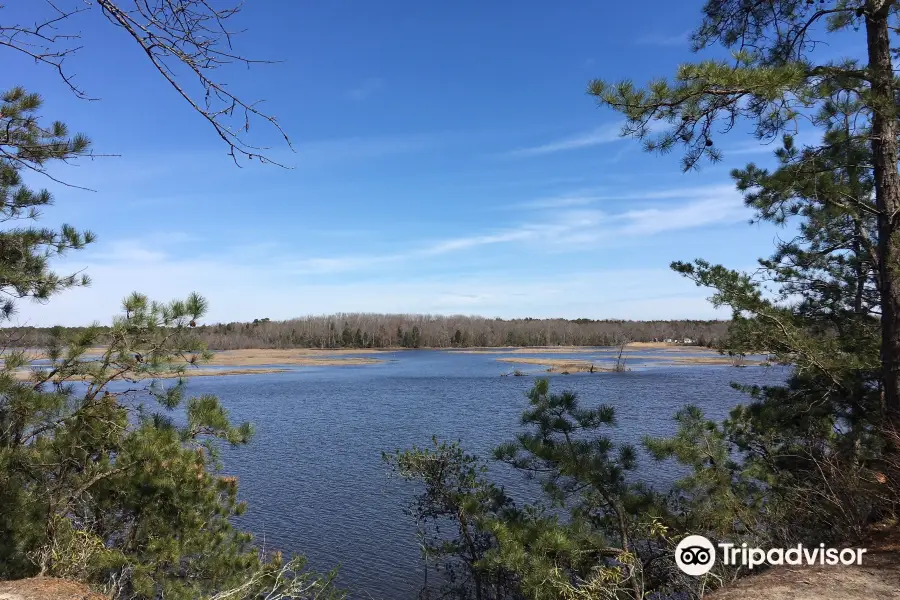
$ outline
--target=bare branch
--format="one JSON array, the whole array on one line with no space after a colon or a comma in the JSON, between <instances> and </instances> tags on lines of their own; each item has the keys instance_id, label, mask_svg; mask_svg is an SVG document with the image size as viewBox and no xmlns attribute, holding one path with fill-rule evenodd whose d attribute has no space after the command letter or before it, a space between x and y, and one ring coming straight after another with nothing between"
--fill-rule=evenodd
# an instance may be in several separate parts
<instances>
[{"instance_id":1,"label":"bare branch","mask_svg":"<svg viewBox=\"0 0 900 600\"><path fill-rule=\"evenodd\" d=\"M215 129L216 133L228 146L229 154L240 167L239 157L286 167L265 154L271 148L249 144L245 137L253 120L260 119L275 129L293 152L291 141L275 117L264 112L259 108L261 101L249 101L228 90L226 82L213 77L213 72L230 64L270 64L277 61L251 59L236 52L232 43L235 32L228 28L228 20L239 14L242 6L241 0L225 8L217 8L208 0L82 0L73 8L62 9L51 0L45 0L45 5L51 8L50 14L30 25L0 25L0 46L14 50L54 69L62 80L78 98L96 100L75 83L74 76L67 68L66 60L82 49L80 33L61 32L58 28L79 14L98 7L111 24L124 30L141 48L154 67L185 101Z\"/></svg>"}]
</instances>

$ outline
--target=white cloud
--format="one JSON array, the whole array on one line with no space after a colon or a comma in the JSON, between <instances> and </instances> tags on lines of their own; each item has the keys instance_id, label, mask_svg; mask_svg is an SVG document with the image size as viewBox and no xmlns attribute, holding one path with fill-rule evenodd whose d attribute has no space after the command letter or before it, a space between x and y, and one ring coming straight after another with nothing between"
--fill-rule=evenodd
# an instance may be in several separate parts
<instances>
[{"instance_id":1,"label":"white cloud","mask_svg":"<svg viewBox=\"0 0 900 600\"><path fill-rule=\"evenodd\" d=\"M504 154L509 157L530 157L586 148L617 141L621 139L621 124L602 126L586 132L540 145L516 149Z\"/></svg>"},{"instance_id":2,"label":"white cloud","mask_svg":"<svg viewBox=\"0 0 900 600\"><path fill-rule=\"evenodd\" d=\"M624 235L650 235L669 231L700 227L718 223L734 223L747 219L748 212L743 205L740 195L733 191L731 197L698 200L681 206L670 208L657 208L629 211L619 216L625 224L620 231Z\"/></svg>"},{"instance_id":3,"label":"white cloud","mask_svg":"<svg viewBox=\"0 0 900 600\"><path fill-rule=\"evenodd\" d=\"M514 208L533 209L542 209L565 208L580 206L587 206L600 198L589 194L566 194L568 195L555 196L534 200L514 205Z\"/></svg>"},{"instance_id":4,"label":"white cloud","mask_svg":"<svg viewBox=\"0 0 900 600\"><path fill-rule=\"evenodd\" d=\"M413 262L419 263L442 256L474 250L488 246L521 245L536 253L549 252L582 251L585 247L628 237L645 236L718 224L729 224L744 221L748 215L740 195L731 185L708 185L663 190L631 191L616 195L592 196L590 200L605 199L665 203L627 210L613 211L586 208L587 197L574 196L555 205L551 202L534 206L540 217L512 225L467 236L406 242L402 248L386 253L351 254L331 256L303 256L276 242L263 242L251 245L236 245L218 252L216 260L239 264L276 266L291 275L322 275L357 272L383 271ZM109 244L86 256L104 263L113 260L140 262L163 261L168 257L149 244L130 240ZM272 255L280 257L277 261L271 260Z\"/></svg>"},{"instance_id":5,"label":"white cloud","mask_svg":"<svg viewBox=\"0 0 900 600\"><path fill-rule=\"evenodd\" d=\"M526 221L458 237L404 241L389 252L309 256L276 241L224 247L207 256L179 252L178 243L192 241L191 236L177 232L151 234L141 240L113 241L71 256L56 266L62 273L85 269L95 283L90 289L67 291L44 307L21 303L22 317L32 324L83 324L98 319L104 321L117 312L121 298L136 289L160 299L182 297L195 289L209 296L213 306L212 320L239 320L259 317L286 318L312 312L357 311L460 312L507 316L580 316L646 318L710 316L701 290L687 300L658 303L659 290L676 293L670 286L656 287L664 271L601 270L581 275L571 273L574 264L592 264L588 250L646 242L647 238L661 234L740 222L748 216L740 195L729 184L624 192L603 197L632 201L626 208L597 210L576 205L539 209ZM521 266L524 261L538 261L535 269L515 279L507 269ZM439 273L448 266L477 275L422 276L424 272ZM564 254L579 256L579 261L555 259ZM515 252L487 252L486 247L511 249ZM616 289L612 297L602 291L607 287ZM341 274L342 282L328 284Z\"/></svg>"},{"instance_id":6,"label":"white cloud","mask_svg":"<svg viewBox=\"0 0 900 600\"><path fill-rule=\"evenodd\" d=\"M226 263L204 263L187 261L142 265L140 279L133 278L133 268L126 264L91 266L94 286L65 292L46 305L22 304L19 321L34 325L80 325L96 320L104 324L120 311L121 299L136 288L161 301L181 297L195 289L209 299L212 310L204 322L222 322L259 318L286 319L303 315L342 312L388 312L446 314L474 314L505 317L625 318L630 319L677 318L712 318L728 316L708 305L705 292L667 269L603 269L574 273L545 274L529 279L511 277L503 272L482 273L476 276L456 275L426 278L318 283L285 277L276 270L242 269Z\"/></svg>"},{"instance_id":7,"label":"white cloud","mask_svg":"<svg viewBox=\"0 0 900 600\"><path fill-rule=\"evenodd\" d=\"M480 246L513 242L526 240L534 236L540 230L535 226L528 225L518 228L486 235L458 238L435 243L420 252L426 256L439 255Z\"/></svg>"},{"instance_id":8,"label":"white cloud","mask_svg":"<svg viewBox=\"0 0 900 600\"><path fill-rule=\"evenodd\" d=\"M595 197L598 200L659 200L682 199L688 200L700 198L717 197L733 197L737 190L733 184L712 184L698 186L674 187L667 189L631 191L626 191L619 194L607 194Z\"/></svg>"}]
</instances>

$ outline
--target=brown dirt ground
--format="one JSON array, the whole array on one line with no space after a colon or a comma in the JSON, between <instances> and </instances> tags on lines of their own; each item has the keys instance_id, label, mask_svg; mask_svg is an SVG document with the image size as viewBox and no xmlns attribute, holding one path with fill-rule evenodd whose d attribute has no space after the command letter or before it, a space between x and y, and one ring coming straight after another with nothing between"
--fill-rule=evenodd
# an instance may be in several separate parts
<instances>
[{"instance_id":1,"label":"brown dirt ground","mask_svg":"<svg viewBox=\"0 0 900 600\"><path fill-rule=\"evenodd\" d=\"M862 566L785 566L772 568L753 576L744 578L731 585L705 596L711 600L875 600L900 599L900 552L870 552L864 555Z\"/></svg>"},{"instance_id":2,"label":"brown dirt ground","mask_svg":"<svg viewBox=\"0 0 900 600\"><path fill-rule=\"evenodd\" d=\"M900 527L885 524L873 527L859 547L866 547L867 551L860 566L786 566L774 567L752 576L746 577L705 597L711 600L867 600L900 599Z\"/></svg>"},{"instance_id":3,"label":"brown dirt ground","mask_svg":"<svg viewBox=\"0 0 900 600\"><path fill-rule=\"evenodd\" d=\"M107 600L104 596L94 593L85 585L68 580L45 577L38 577L34 578L12 581L0 581L0 600Z\"/></svg>"}]
</instances>

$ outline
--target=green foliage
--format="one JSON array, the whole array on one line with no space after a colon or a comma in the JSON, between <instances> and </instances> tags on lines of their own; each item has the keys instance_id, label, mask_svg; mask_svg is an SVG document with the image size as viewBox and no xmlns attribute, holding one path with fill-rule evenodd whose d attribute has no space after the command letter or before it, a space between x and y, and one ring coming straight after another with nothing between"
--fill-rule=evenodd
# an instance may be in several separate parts
<instances>
[{"instance_id":1,"label":"green foliage","mask_svg":"<svg viewBox=\"0 0 900 600\"><path fill-rule=\"evenodd\" d=\"M502 569L486 569L484 563L486 553L497 544L487 525L489 520L514 511L511 501L503 492L485 479L486 467L475 457L464 452L457 443L440 442L434 437L432 449L414 448L382 456L393 472L405 480L421 482L425 489L409 505L408 512L415 520L426 570L433 565L440 580L436 586L430 586L427 578L423 597L490 598L506 597L504 581L506 577ZM444 530L447 526L453 527L451 535Z\"/></svg>"},{"instance_id":2,"label":"green foliage","mask_svg":"<svg viewBox=\"0 0 900 600\"><path fill-rule=\"evenodd\" d=\"M641 89L628 80L612 83L599 79L589 83L588 92L602 104L622 112L627 120L623 133L640 137L648 151L668 152L680 146L685 151L682 163L685 169L694 168L703 157L713 162L721 160L722 154L714 135L730 131L740 119L751 123L757 138L771 140L791 126L796 126L812 106L819 104L836 89L866 88L867 75L854 60L833 60L815 64L812 53L824 28L829 34L850 28L858 30L864 16L857 12L857 3L844 0L830 1L833 6L824 11L820 3L804 0L778 0L767 3L756 3L739 0L710 0L704 6L702 23L692 36L694 50L700 50L718 43L731 51L731 60L706 60L681 65L671 82L664 79L653 80Z\"/></svg>"},{"instance_id":3,"label":"green foliage","mask_svg":"<svg viewBox=\"0 0 900 600\"><path fill-rule=\"evenodd\" d=\"M194 293L184 300L160 305L136 293L123 301L123 313L106 333L97 328L47 349L50 365L46 369L34 368L25 382L16 377L21 358L7 363L0 375L0 469L2 548L2 576L14 578L35 574L74 576L102 585L114 598L195 598L238 587L282 566L280 558L261 556L250 535L233 529L229 519L247 508L237 498L237 479L222 475L217 457L220 444L241 445L251 438L251 425L232 426L225 409L213 395L184 400L184 379L167 385L160 382L182 373L209 355L191 334L192 326L206 311L206 301ZM305 576L316 589L330 587L329 580ZM127 392L111 385L119 380L132 383ZM173 418L177 409L184 410L182 419ZM102 346L99 356L90 351Z\"/></svg>"},{"instance_id":4,"label":"green foliage","mask_svg":"<svg viewBox=\"0 0 900 600\"><path fill-rule=\"evenodd\" d=\"M695 410L679 413L680 432L672 441L651 443L659 456L675 457L694 468L694 474L680 485L691 499L680 510L713 524L711 535L737 534L762 537L772 543L816 542L828 538L857 539L872 521L892 515L894 501L886 500L876 476L883 470L885 434L881 389L882 359L881 295L879 289L876 211L872 199L871 171L861 166L873 160L863 132L854 132L849 123L860 107L842 91L826 102L813 120L825 130L820 147L798 149L789 135L776 153L780 165L773 172L751 165L731 173L758 221L798 225L798 236L778 243L772 257L760 260L760 269L751 275L702 261L673 263L673 268L701 286L713 288L712 303L732 308L732 325L726 347L741 353L769 353L774 361L792 365L793 372L785 386L747 387L750 403L734 410L722 425L709 424ZM722 460L701 464L690 454L692 446L739 456L741 461Z\"/></svg>"},{"instance_id":5,"label":"green foliage","mask_svg":"<svg viewBox=\"0 0 900 600\"><path fill-rule=\"evenodd\" d=\"M596 569L615 569L620 577L611 579L624 586L627 581L635 598L640 596L639 584L635 576L636 556L632 535L637 525L638 507L649 510L652 497L626 480L626 474L637 466L635 449L627 444L617 447L600 431L615 425L613 407L603 405L593 408L583 408L574 392L550 393L548 379L540 379L528 393L529 407L522 415L522 423L526 430L516 436L516 441L500 445L495 452L495 458L539 479L550 507L565 509L568 518L565 523L545 514L537 507L512 523L494 523L494 532L502 542L497 556L500 563L522 576L522 589L526 596L538 599L550 597L544 582L554 582L548 587L550 591L572 581L586 582L611 575L607 570L600 573ZM615 565L604 561L602 557L614 557Z\"/></svg>"},{"instance_id":6,"label":"green foliage","mask_svg":"<svg viewBox=\"0 0 900 600\"><path fill-rule=\"evenodd\" d=\"M516 592L527 598L611 598L682 593L692 597L739 574L721 565L702 578L686 578L672 567L674 540L687 533L763 547L857 541L878 519L896 523L900 477L898 412L900 360L900 280L896 267L900 244L896 216L900 210L897 112L891 43L899 5L891 1L808 0L708 0L693 40L696 51L718 43L731 51L731 60L703 60L681 66L671 81L655 80L640 89L631 82L592 81L588 92L626 117L624 133L642 139L646 150L664 152L683 148L683 168L692 169L704 158L717 162L723 155L717 138L745 120L758 140L781 141L775 170L751 164L731 173L756 221L796 227L797 236L776 243L775 252L750 274L702 261L672 263L673 269L713 292L712 303L732 309L729 336L719 344L734 357L760 352L791 369L785 385L740 387L749 397L721 423L710 421L695 407L683 407L676 415L677 432L669 438L643 440L645 448L658 460L675 460L690 470L663 499L627 482L626 474L634 467L634 451L626 446L617 450L601 431L614 423L610 408L582 409L572 393L550 394L546 381L535 385L523 421L526 431L498 449L496 457L540 480L547 505L529 505L486 522L495 543L482 565L510 573ZM869 65L852 60L814 61L818 36L865 27ZM818 144L800 147L793 134L803 120L822 132Z\"/></svg>"},{"instance_id":7,"label":"green foliage","mask_svg":"<svg viewBox=\"0 0 900 600\"><path fill-rule=\"evenodd\" d=\"M673 269L713 292L712 303L733 310L729 338L722 345L733 354L766 353L776 362L793 366L785 386L746 387L750 399L721 424L709 422L694 408L678 412L679 433L669 440L646 440L657 458L674 458L692 467L692 474L681 482L672 500L672 513L715 537L730 535L786 543L858 538L870 522L894 515L897 500L885 497L883 484L890 416L897 410L898 331L895 215L898 196L896 110L890 50L892 31L888 24L898 11L896 2L778 0L766 3L710 0L704 5L702 22L692 37L696 51L718 43L732 52L731 62L706 60L680 66L672 81L652 81L643 90L630 83L591 82L590 91L600 102L626 115L625 133L644 139L646 150L666 152L681 146L686 170L705 157L716 162L722 155L713 133L730 130L740 119L750 124L757 139L782 141L774 171L750 164L731 173L757 221L797 227L796 237L778 241L774 252L755 273L741 273L702 260L672 263ZM865 28L869 65L852 60L818 61L814 48L820 35ZM800 148L792 134L802 120L821 131L820 142Z\"/></svg>"},{"instance_id":8,"label":"green foliage","mask_svg":"<svg viewBox=\"0 0 900 600\"><path fill-rule=\"evenodd\" d=\"M411 449L385 458L404 478L420 482L422 488L410 508L423 535L423 548L427 564L437 566L444 586L431 590L464 598L526 598L530 599L642 597L646 581L649 590L659 581L659 571L643 566L672 548L650 516L655 513L655 495L626 481L626 474L636 466L635 450L627 445L616 447L601 431L614 425L614 411L608 406L584 408L572 392L550 393L548 380L538 380L528 394L529 406L521 418L525 430L514 441L498 446L494 457L530 478L538 477L545 495L538 502L516 505L486 479L486 466L454 444L434 442L434 450ZM435 526L425 534L424 523ZM452 534L439 526L452 525Z\"/></svg>"},{"instance_id":9,"label":"green foliage","mask_svg":"<svg viewBox=\"0 0 900 600\"><path fill-rule=\"evenodd\" d=\"M211 356L196 334L196 326L207 310L207 301L196 293L169 303L154 302L137 292L126 298L111 326L51 330L42 366L31 366L35 356L6 346L16 341L16 330L6 329L0 369L0 578L20 578L38 574L74 578L93 583L114 599L199 598L296 598L340 596L332 587L333 574L324 577L306 570L303 559L261 554L249 534L234 529L229 520L247 508L237 498L237 479L222 474L219 453L222 444L241 445L251 439L251 425L232 425L224 406L213 396L185 399L183 373ZM81 135L69 138L64 124L40 125L35 115L41 99L18 88L4 94L0 114L5 136L0 144L0 218L5 221L39 218L39 208L52 202L47 191L34 192L22 183L22 171L45 173L47 162L67 160L85 154L89 141ZM0 232L0 288L8 297L44 300L69 287L88 284L87 277L59 276L50 269L50 260L70 249L81 249L94 238L65 225L60 231L12 227ZM14 313L10 300L1 309L6 320Z\"/></svg>"},{"instance_id":10,"label":"green foliage","mask_svg":"<svg viewBox=\"0 0 900 600\"><path fill-rule=\"evenodd\" d=\"M85 155L89 151L90 141L83 135L70 136L66 126L59 122L42 125L37 115L42 103L41 97L17 87L3 94L0 100L0 173L0 222L34 221L39 218L41 208L52 204L52 195L46 190L34 190L24 184L21 172L45 173L48 161L65 161ZM28 226L9 227L0 232L0 287L7 298L0 304L0 319L8 320L15 311L14 299L27 297L44 301L54 294L67 288L90 283L87 276L75 274L60 275L50 270L49 263L51 259L68 251L80 249L95 240L92 233L78 231L70 225L64 225L58 230Z\"/></svg>"}]
</instances>

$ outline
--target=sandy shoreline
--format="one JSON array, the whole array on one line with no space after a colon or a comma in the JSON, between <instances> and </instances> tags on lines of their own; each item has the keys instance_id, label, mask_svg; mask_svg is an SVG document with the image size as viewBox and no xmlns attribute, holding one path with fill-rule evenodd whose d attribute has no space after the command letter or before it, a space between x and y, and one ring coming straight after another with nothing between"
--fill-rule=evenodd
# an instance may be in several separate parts
<instances>
[{"instance_id":1,"label":"sandy shoreline","mask_svg":"<svg viewBox=\"0 0 900 600\"><path fill-rule=\"evenodd\" d=\"M343 366L366 365L384 363L382 359L354 356L338 356L349 352L322 351L311 349L289 350L252 349L216 352L210 361L200 363L195 367L188 367L183 374L164 373L154 378L197 377L222 376L281 373L291 370L278 367L313 366ZM32 370L28 368L16 370L15 375L18 380L29 380L32 376ZM102 349L94 349L82 357L87 360L96 359L103 353ZM36 360L47 357L38 353L30 353L29 358ZM216 369L203 368L209 366L234 368ZM242 367L265 367L263 368L240 368ZM139 379L150 378L145 376Z\"/></svg>"},{"instance_id":2,"label":"sandy shoreline","mask_svg":"<svg viewBox=\"0 0 900 600\"><path fill-rule=\"evenodd\" d=\"M337 349L297 348L293 349L246 349L215 351L210 361L199 364L197 368L188 368L182 377L195 377L277 373L289 370L279 367L331 367L382 364L386 359L375 357L379 354L410 350L403 348L366 349L341 348ZM549 347L510 347L457 349L453 348L425 348L421 350L437 350L454 353L475 354L516 354L549 355L545 357L505 357L495 359L506 363L545 366L549 372L607 372L614 370L608 365L599 365L590 360L573 358L550 358L555 354L569 354L592 353L612 357L619 351L613 347L553 346ZM675 345L655 342L638 342L627 345L623 356L626 362L652 360L658 364L689 365L732 365L733 359L703 347ZM657 349L666 351L666 355L632 353L628 350ZM104 348L92 348L83 358L96 360ZM31 376L31 369L23 369L16 372L17 379L28 380ZM31 351L28 355L33 360L44 358L43 354ZM759 365L760 361L744 360L744 365ZM231 367L222 369L207 369L206 366ZM684 352L691 352L703 356L685 356ZM177 375L160 375L162 379ZM240 367L265 367L251 369Z\"/></svg>"},{"instance_id":3,"label":"sandy shoreline","mask_svg":"<svg viewBox=\"0 0 900 600\"><path fill-rule=\"evenodd\" d=\"M614 346L536 346L534 347L504 347L457 349L447 349L447 351L468 354L552 354L601 353L618 353L618 348ZM661 342L632 342L625 347L626 355L630 350L643 349L656 349L674 353L686 352L718 354L715 350L700 346L689 346L669 344Z\"/></svg>"},{"instance_id":4,"label":"sandy shoreline","mask_svg":"<svg viewBox=\"0 0 900 600\"><path fill-rule=\"evenodd\" d=\"M211 360L203 364L215 366L251 366L274 365L313 366L339 366L376 364L385 362L381 359L364 357L340 357L341 354L377 353L373 350L365 352L347 350L342 352L330 350L300 349L281 350L265 349L245 349L215 352Z\"/></svg>"},{"instance_id":5,"label":"sandy shoreline","mask_svg":"<svg viewBox=\"0 0 900 600\"><path fill-rule=\"evenodd\" d=\"M719 365L730 366L735 363L732 357L716 355L704 356L670 356L648 355L633 355L626 352L622 356L627 366L634 361L651 361L655 364L670 365ZM596 363L588 360L523 357L503 357L495 359L499 362L519 364L532 364L549 366L551 371L558 370L567 370L571 372L577 372L590 371L591 365L594 365L593 371L608 372L614 370L608 366L600 366ZM745 360L741 364L747 366L753 366L762 364L761 360Z\"/></svg>"}]
</instances>

